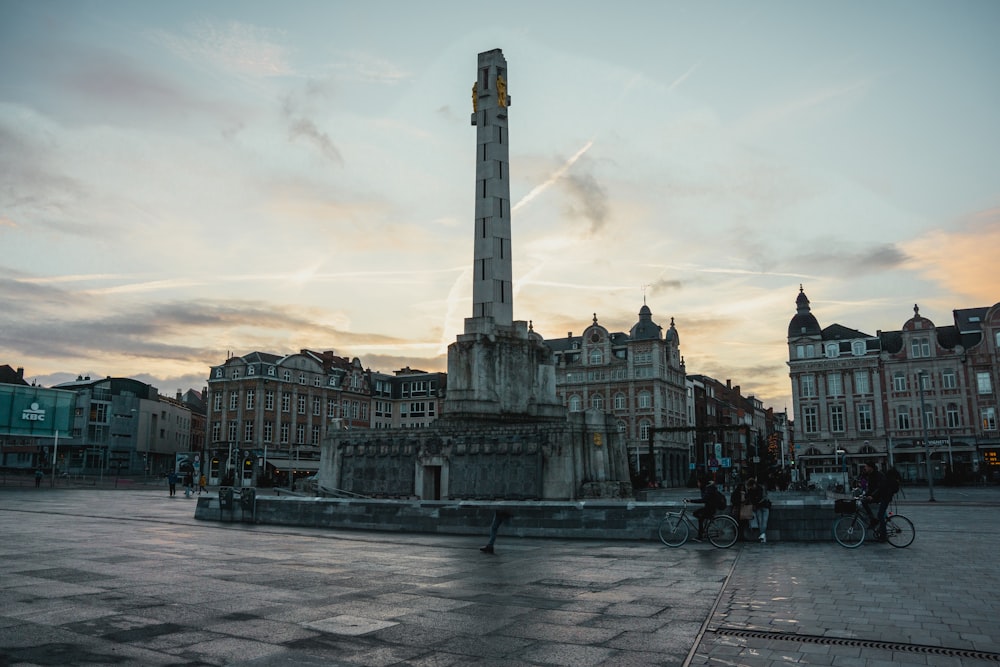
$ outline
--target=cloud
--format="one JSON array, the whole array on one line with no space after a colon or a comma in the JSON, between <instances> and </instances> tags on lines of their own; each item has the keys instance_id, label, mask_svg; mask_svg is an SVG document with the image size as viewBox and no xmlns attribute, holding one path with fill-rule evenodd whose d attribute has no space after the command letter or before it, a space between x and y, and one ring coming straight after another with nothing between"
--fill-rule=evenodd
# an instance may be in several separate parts
<instances>
[{"instance_id":1,"label":"cloud","mask_svg":"<svg viewBox=\"0 0 1000 667\"><path fill-rule=\"evenodd\" d=\"M192 63L228 72L255 77L293 74L286 49L281 43L286 37L284 32L235 21L219 24L207 21L189 24L186 35L153 30L149 33L154 40L162 44L178 56Z\"/></svg>"},{"instance_id":2,"label":"cloud","mask_svg":"<svg viewBox=\"0 0 1000 667\"><path fill-rule=\"evenodd\" d=\"M294 101L291 97L287 97L283 106L283 111L288 123L289 138L293 141L300 138L304 139L330 161L342 166L345 162L340 152L329 135L321 130L312 119L305 116L301 111L297 109Z\"/></svg>"},{"instance_id":3,"label":"cloud","mask_svg":"<svg viewBox=\"0 0 1000 667\"><path fill-rule=\"evenodd\" d=\"M903 267L910 259L907 252L894 244L883 244L859 248L846 247L838 248L839 240L829 238L826 242L820 240L815 244L826 248L821 251L803 253L796 258L785 260L790 264L800 264L808 268L813 274L824 271L849 275L859 275L877 273Z\"/></svg>"},{"instance_id":4,"label":"cloud","mask_svg":"<svg viewBox=\"0 0 1000 667\"><path fill-rule=\"evenodd\" d=\"M909 259L907 267L930 278L952 292L977 300L979 305L988 306L1000 301L996 271L996 251L1000 246L1000 207L974 213L955 223L954 228L934 230L903 244Z\"/></svg>"},{"instance_id":5,"label":"cloud","mask_svg":"<svg viewBox=\"0 0 1000 667\"><path fill-rule=\"evenodd\" d=\"M609 209L608 195L604 187L600 185L595 177L589 173L578 173L574 171L565 175L559 182L560 186L571 195L571 201L568 207L569 214L573 217L582 217L590 222L589 233L594 234L600 232L607 222Z\"/></svg>"}]
</instances>

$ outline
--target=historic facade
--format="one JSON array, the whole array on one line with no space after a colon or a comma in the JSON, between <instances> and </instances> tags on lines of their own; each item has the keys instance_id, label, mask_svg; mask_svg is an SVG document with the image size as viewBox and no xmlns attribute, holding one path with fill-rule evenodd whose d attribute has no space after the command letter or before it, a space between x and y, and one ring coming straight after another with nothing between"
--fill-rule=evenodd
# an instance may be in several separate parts
<instances>
[{"instance_id":1,"label":"historic facade","mask_svg":"<svg viewBox=\"0 0 1000 667\"><path fill-rule=\"evenodd\" d=\"M318 352L303 350L296 354L281 356L260 352L230 357L210 371L207 400L208 422L207 445L209 449L207 472L212 484L227 480L239 485L274 484L288 486L294 479L314 473L318 467L320 442L330 429L368 429L371 425L371 373L363 368L360 361L337 356L332 351Z\"/></svg>"},{"instance_id":2,"label":"historic facade","mask_svg":"<svg viewBox=\"0 0 1000 667\"><path fill-rule=\"evenodd\" d=\"M672 319L665 336L660 325L653 321L651 310L644 303L639 312L639 319L628 333L609 331L599 323L595 313L591 324L578 336L568 334L565 338L547 339L544 343L553 350L556 363L556 385L559 398L571 413L591 410L612 415L618 431L625 440L634 478L639 483L657 482L669 487L685 484L689 476L691 432L688 426L687 393L684 362L680 352L679 336ZM650 454L654 473L650 474Z\"/></svg>"},{"instance_id":3,"label":"historic facade","mask_svg":"<svg viewBox=\"0 0 1000 667\"><path fill-rule=\"evenodd\" d=\"M795 409L797 463L817 482L838 483L855 475L862 460L875 459L897 466L908 480L927 480L927 453L934 481L971 481L999 470L1000 433L997 427L997 382L1000 375L997 353L1000 342L1000 305L954 310L951 322L940 326L913 308L913 315L897 330L879 331L872 335L837 324L821 328L801 287L788 331L789 366Z\"/></svg>"}]
</instances>

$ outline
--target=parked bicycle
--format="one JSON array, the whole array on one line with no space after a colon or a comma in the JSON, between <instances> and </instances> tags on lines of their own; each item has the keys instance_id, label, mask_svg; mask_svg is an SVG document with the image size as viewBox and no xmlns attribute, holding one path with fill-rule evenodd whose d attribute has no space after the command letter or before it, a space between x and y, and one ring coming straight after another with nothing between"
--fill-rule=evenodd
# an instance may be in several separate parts
<instances>
[{"instance_id":1,"label":"parked bicycle","mask_svg":"<svg viewBox=\"0 0 1000 667\"><path fill-rule=\"evenodd\" d=\"M684 504L680 512L668 512L659 523L658 532L660 540L666 545L672 547L679 547L688 541L692 528L697 534L698 528L698 519L688 512L689 501L685 499ZM737 521L727 514L720 513L711 518L706 527L706 537L710 543L719 548L729 548L736 542L739 532L739 526Z\"/></svg>"},{"instance_id":2,"label":"parked bicycle","mask_svg":"<svg viewBox=\"0 0 1000 667\"><path fill-rule=\"evenodd\" d=\"M856 498L835 500L835 512L840 516L833 522L833 534L836 541L845 548L857 548L865 541L869 527L876 536L879 528L877 519L869 506L863 502L861 498ZM915 527L909 519L890 510L886 517L886 541L894 547L905 548L915 540Z\"/></svg>"}]
</instances>

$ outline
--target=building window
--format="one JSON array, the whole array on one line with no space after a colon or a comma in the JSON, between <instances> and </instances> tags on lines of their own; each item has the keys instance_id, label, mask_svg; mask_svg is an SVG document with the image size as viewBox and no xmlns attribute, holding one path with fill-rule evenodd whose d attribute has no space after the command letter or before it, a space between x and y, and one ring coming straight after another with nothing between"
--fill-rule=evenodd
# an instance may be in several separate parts
<instances>
[{"instance_id":1,"label":"building window","mask_svg":"<svg viewBox=\"0 0 1000 667\"><path fill-rule=\"evenodd\" d=\"M244 442L253 442L253 429L254 423L251 419L245 422Z\"/></svg>"},{"instance_id":2,"label":"building window","mask_svg":"<svg viewBox=\"0 0 1000 667\"><path fill-rule=\"evenodd\" d=\"M240 375L240 371L239 368L233 368L232 371L232 379L239 379Z\"/></svg>"},{"instance_id":3,"label":"building window","mask_svg":"<svg viewBox=\"0 0 1000 667\"><path fill-rule=\"evenodd\" d=\"M930 375L926 373L918 373L918 377L921 390L928 391L931 387Z\"/></svg>"},{"instance_id":4,"label":"building window","mask_svg":"<svg viewBox=\"0 0 1000 667\"><path fill-rule=\"evenodd\" d=\"M287 370L284 370L282 375L283 381L288 382L291 380L291 374L290 370L285 369Z\"/></svg>"},{"instance_id":5,"label":"building window","mask_svg":"<svg viewBox=\"0 0 1000 667\"><path fill-rule=\"evenodd\" d=\"M642 390L638 395L638 409L648 409L652 408L652 396L649 391Z\"/></svg>"},{"instance_id":6,"label":"building window","mask_svg":"<svg viewBox=\"0 0 1000 667\"><path fill-rule=\"evenodd\" d=\"M857 426L859 431L872 431L873 427L872 406L869 404L860 404L858 407L858 422Z\"/></svg>"},{"instance_id":7,"label":"building window","mask_svg":"<svg viewBox=\"0 0 1000 667\"><path fill-rule=\"evenodd\" d=\"M321 406L322 406L320 397L313 397L313 416L321 416Z\"/></svg>"},{"instance_id":8,"label":"building window","mask_svg":"<svg viewBox=\"0 0 1000 667\"><path fill-rule=\"evenodd\" d=\"M263 429L263 441L266 443L271 443L273 436L273 423L269 421L264 422Z\"/></svg>"},{"instance_id":9,"label":"building window","mask_svg":"<svg viewBox=\"0 0 1000 667\"><path fill-rule=\"evenodd\" d=\"M239 396L237 391L231 391L230 394L230 402L229 409L234 410L238 409Z\"/></svg>"},{"instance_id":10,"label":"building window","mask_svg":"<svg viewBox=\"0 0 1000 667\"><path fill-rule=\"evenodd\" d=\"M306 414L306 396L297 396L297 410L298 414L302 415Z\"/></svg>"},{"instance_id":11,"label":"building window","mask_svg":"<svg viewBox=\"0 0 1000 667\"><path fill-rule=\"evenodd\" d=\"M997 430L997 426L996 411L994 407L981 408L981 419L984 431L993 431Z\"/></svg>"},{"instance_id":12,"label":"building window","mask_svg":"<svg viewBox=\"0 0 1000 667\"><path fill-rule=\"evenodd\" d=\"M212 429L212 443L220 442L221 438L221 423L217 422L213 422Z\"/></svg>"},{"instance_id":13,"label":"building window","mask_svg":"<svg viewBox=\"0 0 1000 667\"><path fill-rule=\"evenodd\" d=\"M829 396L843 396L843 388L842 375L839 373L831 373L827 375L827 392Z\"/></svg>"},{"instance_id":14,"label":"building window","mask_svg":"<svg viewBox=\"0 0 1000 667\"><path fill-rule=\"evenodd\" d=\"M815 376L811 375L803 375L800 379L800 393L802 397L815 397L816 393Z\"/></svg>"},{"instance_id":15,"label":"building window","mask_svg":"<svg viewBox=\"0 0 1000 667\"><path fill-rule=\"evenodd\" d=\"M796 345L796 358L801 359L805 358L805 345Z\"/></svg>"},{"instance_id":16,"label":"building window","mask_svg":"<svg viewBox=\"0 0 1000 667\"><path fill-rule=\"evenodd\" d=\"M819 429L818 416L818 409L814 406L808 406L803 408L804 433L813 434L818 433Z\"/></svg>"},{"instance_id":17,"label":"building window","mask_svg":"<svg viewBox=\"0 0 1000 667\"><path fill-rule=\"evenodd\" d=\"M644 442L648 441L649 439L651 424L648 420L644 419L639 422L639 439Z\"/></svg>"},{"instance_id":18,"label":"building window","mask_svg":"<svg viewBox=\"0 0 1000 667\"><path fill-rule=\"evenodd\" d=\"M620 419L617 423L617 428L618 432L624 436L627 434L627 423Z\"/></svg>"},{"instance_id":19,"label":"building window","mask_svg":"<svg viewBox=\"0 0 1000 667\"><path fill-rule=\"evenodd\" d=\"M603 352L599 349L592 349L589 355L590 365L598 365L603 363Z\"/></svg>"},{"instance_id":20,"label":"building window","mask_svg":"<svg viewBox=\"0 0 1000 667\"><path fill-rule=\"evenodd\" d=\"M852 341L852 354L856 356L863 356L866 351L866 345L864 341Z\"/></svg>"},{"instance_id":21,"label":"building window","mask_svg":"<svg viewBox=\"0 0 1000 667\"><path fill-rule=\"evenodd\" d=\"M942 389L957 389L957 377L956 372L952 369L947 369L942 372Z\"/></svg>"},{"instance_id":22,"label":"building window","mask_svg":"<svg viewBox=\"0 0 1000 667\"><path fill-rule=\"evenodd\" d=\"M289 440L289 424L282 424L280 427L280 434L279 436L280 440L280 444L288 444Z\"/></svg>"},{"instance_id":23,"label":"building window","mask_svg":"<svg viewBox=\"0 0 1000 667\"><path fill-rule=\"evenodd\" d=\"M911 358L923 358L930 357L930 349L929 340L926 338L915 338L911 340Z\"/></svg>"},{"instance_id":24,"label":"building window","mask_svg":"<svg viewBox=\"0 0 1000 667\"><path fill-rule=\"evenodd\" d=\"M977 372L976 376L977 382L977 389L979 394L988 394L992 393L992 383L990 374L987 372Z\"/></svg>"},{"instance_id":25,"label":"building window","mask_svg":"<svg viewBox=\"0 0 1000 667\"><path fill-rule=\"evenodd\" d=\"M582 407L582 401L580 396L574 394L570 397L569 402L569 410L572 412L577 412L581 411Z\"/></svg>"},{"instance_id":26,"label":"building window","mask_svg":"<svg viewBox=\"0 0 1000 667\"><path fill-rule=\"evenodd\" d=\"M336 412L337 408L337 404L336 399L329 398L327 401L327 418L334 418L337 416Z\"/></svg>"},{"instance_id":27,"label":"building window","mask_svg":"<svg viewBox=\"0 0 1000 667\"><path fill-rule=\"evenodd\" d=\"M603 395L599 394L595 394L591 396L591 408L598 410L603 410L604 406L604 399Z\"/></svg>"},{"instance_id":28,"label":"building window","mask_svg":"<svg viewBox=\"0 0 1000 667\"><path fill-rule=\"evenodd\" d=\"M217 368L215 372L215 377L218 378L222 378L223 376L223 369L221 368Z\"/></svg>"},{"instance_id":29,"label":"building window","mask_svg":"<svg viewBox=\"0 0 1000 667\"><path fill-rule=\"evenodd\" d=\"M896 373L893 377L893 390L897 392L902 392L906 391L907 387L907 383L905 375L902 373Z\"/></svg>"},{"instance_id":30,"label":"building window","mask_svg":"<svg viewBox=\"0 0 1000 667\"><path fill-rule=\"evenodd\" d=\"M290 408L291 394L287 392L283 392L281 402L282 408L282 412L286 413L290 412Z\"/></svg>"},{"instance_id":31,"label":"building window","mask_svg":"<svg viewBox=\"0 0 1000 667\"><path fill-rule=\"evenodd\" d=\"M228 428L229 442L238 442L238 425L236 421L231 421Z\"/></svg>"},{"instance_id":32,"label":"building window","mask_svg":"<svg viewBox=\"0 0 1000 667\"><path fill-rule=\"evenodd\" d=\"M897 410L897 428L901 430L908 430L911 428L910 423L910 415L907 407L899 407Z\"/></svg>"},{"instance_id":33,"label":"building window","mask_svg":"<svg viewBox=\"0 0 1000 667\"><path fill-rule=\"evenodd\" d=\"M947 424L949 428L957 428L961 426L961 421L959 408L956 404L952 403L947 405L946 411L947 419Z\"/></svg>"},{"instance_id":34,"label":"building window","mask_svg":"<svg viewBox=\"0 0 1000 667\"><path fill-rule=\"evenodd\" d=\"M614 395L614 410L625 410L627 406L625 393L619 392Z\"/></svg>"},{"instance_id":35,"label":"building window","mask_svg":"<svg viewBox=\"0 0 1000 667\"><path fill-rule=\"evenodd\" d=\"M854 373L855 394L867 394L871 393L870 379L869 376L868 371L860 370Z\"/></svg>"},{"instance_id":36,"label":"building window","mask_svg":"<svg viewBox=\"0 0 1000 667\"><path fill-rule=\"evenodd\" d=\"M250 364L247 368L247 375L252 377L255 373L255 367L251 365Z\"/></svg>"},{"instance_id":37,"label":"building window","mask_svg":"<svg viewBox=\"0 0 1000 667\"><path fill-rule=\"evenodd\" d=\"M214 394L214 411L222 411L222 401L223 397L221 392Z\"/></svg>"},{"instance_id":38,"label":"building window","mask_svg":"<svg viewBox=\"0 0 1000 667\"><path fill-rule=\"evenodd\" d=\"M845 423L844 406L840 405L830 406L830 430L833 432L845 432Z\"/></svg>"},{"instance_id":39,"label":"building window","mask_svg":"<svg viewBox=\"0 0 1000 667\"><path fill-rule=\"evenodd\" d=\"M928 429L933 429L935 426L935 415L934 411L932 407L928 407L924 413L924 427Z\"/></svg>"},{"instance_id":40,"label":"building window","mask_svg":"<svg viewBox=\"0 0 1000 667\"><path fill-rule=\"evenodd\" d=\"M839 344L835 343L828 343L825 348L826 358L835 358L839 356Z\"/></svg>"},{"instance_id":41,"label":"building window","mask_svg":"<svg viewBox=\"0 0 1000 667\"><path fill-rule=\"evenodd\" d=\"M305 444L305 424L298 424L296 427L296 444Z\"/></svg>"},{"instance_id":42,"label":"building window","mask_svg":"<svg viewBox=\"0 0 1000 667\"><path fill-rule=\"evenodd\" d=\"M268 366L267 369L267 375L270 376L275 376L275 367L273 366Z\"/></svg>"},{"instance_id":43,"label":"building window","mask_svg":"<svg viewBox=\"0 0 1000 667\"><path fill-rule=\"evenodd\" d=\"M274 390L267 390L265 393L265 410L274 410Z\"/></svg>"}]
</instances>

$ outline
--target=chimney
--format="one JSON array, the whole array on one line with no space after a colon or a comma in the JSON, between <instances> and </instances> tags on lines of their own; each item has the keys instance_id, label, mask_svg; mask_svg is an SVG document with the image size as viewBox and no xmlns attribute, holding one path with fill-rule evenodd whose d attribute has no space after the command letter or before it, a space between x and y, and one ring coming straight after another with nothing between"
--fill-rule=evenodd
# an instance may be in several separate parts
<instances>
[{"instance_id":1,"label":"chimney","mask_svg":"<svg viewBox=\"0 0 1000 667\"><path fill-rule=\"evenodd\" d=\"M179 388L177 391L176 389L176 400L180 402L181 400L182 402L182 392Z\"/></svg>"},{"instance_id":2,"label":"chimney","mask_svg":"<svg viewBox=\"0 0 1000 667\"><path fill-rule=\"evenodd\" d=\"M19 366L16 370L16 374L18 379L23 379L24 372L24 368Z\"/></svg>"}]
</instances>

